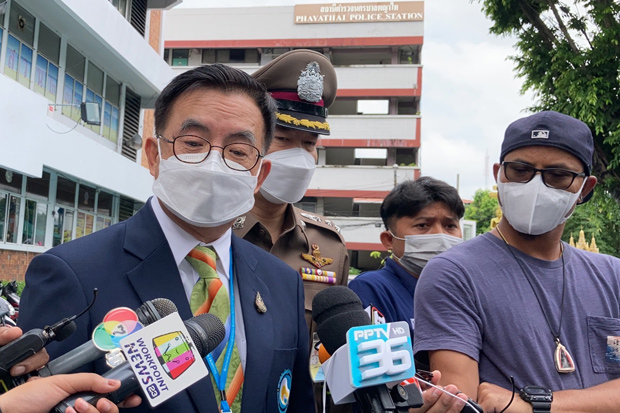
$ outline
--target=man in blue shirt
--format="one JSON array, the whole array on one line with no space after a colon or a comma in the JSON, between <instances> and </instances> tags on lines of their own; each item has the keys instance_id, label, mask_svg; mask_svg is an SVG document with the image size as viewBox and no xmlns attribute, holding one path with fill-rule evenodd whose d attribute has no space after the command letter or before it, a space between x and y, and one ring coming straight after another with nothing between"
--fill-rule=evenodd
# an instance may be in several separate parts
<instances>
[{"instance_id":1,"label":"man in blue shirt","mask_svg":"<svg viewBox=\"0 0 620 413\"><path fill-rule=\"evenodd\" d=\"M357 293L365 307L372 305L384 316L386 322L405 321L409 323L412 338L414 334L414 314L413 305L414 293L419 275L428 260L461 241L462 235L459 220L464 216L464 206L456 189L442 181L427 177L422 177L414 181L406 181L395 187L387 196L381 205L380 212L386 230L381 233L380 238L382 243L391 254L385 261L385 266L379 270L366 272L351 281L349 287Z\"/></svg>"}]
</instances>

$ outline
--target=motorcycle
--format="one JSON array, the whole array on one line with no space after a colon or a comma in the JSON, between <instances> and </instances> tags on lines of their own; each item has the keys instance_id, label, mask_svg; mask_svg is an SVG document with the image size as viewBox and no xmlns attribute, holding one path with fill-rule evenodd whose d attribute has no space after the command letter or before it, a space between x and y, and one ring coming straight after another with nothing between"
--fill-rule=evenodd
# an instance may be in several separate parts
<instances>
[{"instance_id":1,"label":"motorcycle","mask_svg":"<svg viewBox=\"0 0 620 413\"><path fill-rule=\"evenodd\" d=\"M0 296L0 325L5 326L10 326L14 327L18 325L17 324L14 318L16 313L14 308L7 300Z\"/></svg>"},{"instance_id":2,"label":"motorcycle","mask_svg":"<svg viewBox=\"0 0 620 413\"><path fill-rule=\"evenodd\" d=\"M3 285L2 290L2 294L8 302L12 305L15 310L15 314L13 318L14 321L17 321L18 315L19 315L20 299L19 295L17 293L17 283L14 279L13 281L7 283Z\"/></svg>"}]
</instances>

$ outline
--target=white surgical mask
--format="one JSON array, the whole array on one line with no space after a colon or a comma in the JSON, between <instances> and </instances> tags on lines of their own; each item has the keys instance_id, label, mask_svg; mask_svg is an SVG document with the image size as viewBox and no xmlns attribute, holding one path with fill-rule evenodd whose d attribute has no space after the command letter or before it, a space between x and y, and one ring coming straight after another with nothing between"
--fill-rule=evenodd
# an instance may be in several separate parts
<instances>
[{"instance_id":1,"label":"white surgical mask","mask_svg":"<svg viewBox=\"0 0 620 413\"><path fill-rule=\"evenodd\" d=\"M502 182L500 178L501 169L498 173L497 182L502 211L513 228L517 231L525 234L536 235L547 233L566 221L571 215L567 215L577 200L585 183L584 181L579 191L572 193L565 190L550 188L545 185L540 174L536 174L530 182L526 183Z\"/></svg>"},{"instance_id":2,"label":"white surgical mask","mask_svg":"<svg viewBox=\"0 0 620 413\"><path fill-rule=\"evenodd\" d=\"M185 222L198 227L215 227L229 222L251 210L254 204L254 191L257 185L257 176L253 176L250 171L236 171L227 167L218 151L211 151L206 160L198 164L191 164L185 163L173 156L167 159L163 159L160 152L159 174L153 185L153 192L173 214Z\"/></svg>"},{"instance_id":3,"label":"white surgical mask","mask_svg":"<svg viewBox=\"0 0 620 413\"><path fill-rule=\"evenodd\" d=\"M273 152L264 157L271 161L271 169L269 174L261 187L260 192L266 200L275 204L294 203L300 201L304 195L307 189L315 170L315 160L309 152L299 148L295 148Z\"/></svg>"},{"instance_id":4,"label":"white surgical mask","mask_svg":"<svg viewBox=\"0 0 620 413\"><path fill-rule=\"evenodd\" d=\"M414 274L419 275L429 260L437 255L462 242L461 238L443 233L418 235L407 235L403 238L396 236L390 232L394 238L405 241L405 250L402 257L396 257L402 266L410 272Z\"/></svg>"}]
</instances>

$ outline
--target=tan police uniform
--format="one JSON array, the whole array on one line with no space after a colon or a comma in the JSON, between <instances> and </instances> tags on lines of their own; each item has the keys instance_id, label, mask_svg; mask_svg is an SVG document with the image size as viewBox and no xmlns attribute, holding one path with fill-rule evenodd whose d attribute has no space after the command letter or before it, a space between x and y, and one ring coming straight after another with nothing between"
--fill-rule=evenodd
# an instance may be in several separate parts
<instances>
[{"instance_id":1,"label":"tan police uniform","mask_svg":"<svg viewBox=\"0 0 620 413\"><path fill-rule=\"evenodd\" d=\"M291 203L298 200L288 200L282 234L276 240L272 240L269 232L251 212L240 218L233 227L235 234L277 256L298 272L304 280L306 320L309 325L311 353L313 346L313 335L317 326L312 320L312 300L318 292L333 285L348 285L349 258L345 243L337 227L329 220L293 207ZM336 98L337 84L336 72L328 58L314 50L298 49L283 54L251 74L253 78L266 86L277 105L276 118L277 127L294 129L315 134L330 135L330 127L327 121L328 107L332 105ZM319 383L314 386L316 411L322 412L322 403L321 392L323 386ZM331 402L328 411L332 413L350 412L350 406L334 406ZM313 364L313 372L318 371L318 364ZM267 198L263 188L260 193ZM311 355L311 360L319 360ZM300 185L298 189L305 191Z\"/></svg>"},{"instance_id":2,"label":"tan police uniform","mask_svg":"<svg viewBox=\"0 0 620 413\"><path fill-rule=\"evenodd\" d=\"M272 240L268 231L251 212L237 219L233 226L234 234L273 254L297 271L304 280L306 320L310 329L310 341L317 325L312 320L312 300L317 293L332 285L347 285L349 266L349 260L347 248L338 228L332 221L315 214L304 211L288 204L282 233L277 240ZM329 274L312 276L313 272L319 274Z\"/></svg>"}]
</instances>

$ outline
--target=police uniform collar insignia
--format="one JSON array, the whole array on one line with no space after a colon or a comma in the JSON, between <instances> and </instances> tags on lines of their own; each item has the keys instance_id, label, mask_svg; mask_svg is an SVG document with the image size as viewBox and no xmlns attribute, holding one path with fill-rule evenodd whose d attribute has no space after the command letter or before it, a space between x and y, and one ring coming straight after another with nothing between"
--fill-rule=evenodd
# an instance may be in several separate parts
<instances>
[{"instance_id":1,"label":"police uniform collar insignia","mask_svg":"<svg viewBox=\"0 0 620 413\"><path fill-rule=\"evenodd\" d=\"M297 83L298 87L297 91L299 98L306 101L315 103L320 101L322 99L324 87L323 80L324 75L320 75L320 66L315 60L307 64L306 69L302 71Z\"/></svg>"},{"instance_id":2,"label":"police uniform collar insignia","mask_svg":"<svg viewBox=\"0 0 620 413\"><path fill-rule=\"evenodd\" d=\"M321 222L321 218L317 216L308 214L306 213L300 213L301 216L316 222Z\"/></svg>"},{"instance_id":3,"label":"police uniform collar insignia","mask_svg":"<svg viewBox=\"0 0 620 413\"><path fill-rule=\"evenodd\" d=\"M301 254L303 259L309 262L317 268L320 268L333 262L333 259L331 258L322 257L319 247L316 243L311 245L312 250L312 254L307 254L303 253Z\"/></svg>"},{"instance_id":4,"label":"police uniform collar insignia","mask_svg":"<svg viewBox=\"0 0 620 413\"><path fill-rule=\"evenodd\" d=\"M233 230L243 229L246 219L246 217L245 216L241 216L236 219L233 225Z\"/></svg>"},{"instance_id":5,"label":"police uniform collar insignia","mask_svg":"<svg viewBox=\"0 0 620 413\"><path fill-rule=\"evenodd\" d=\"M265 305L261 295L260 292L257 292L256 294L255 303L256 309L259 313L263 314L267 312L267 309Z\"/></svg>"}]
</instances>

